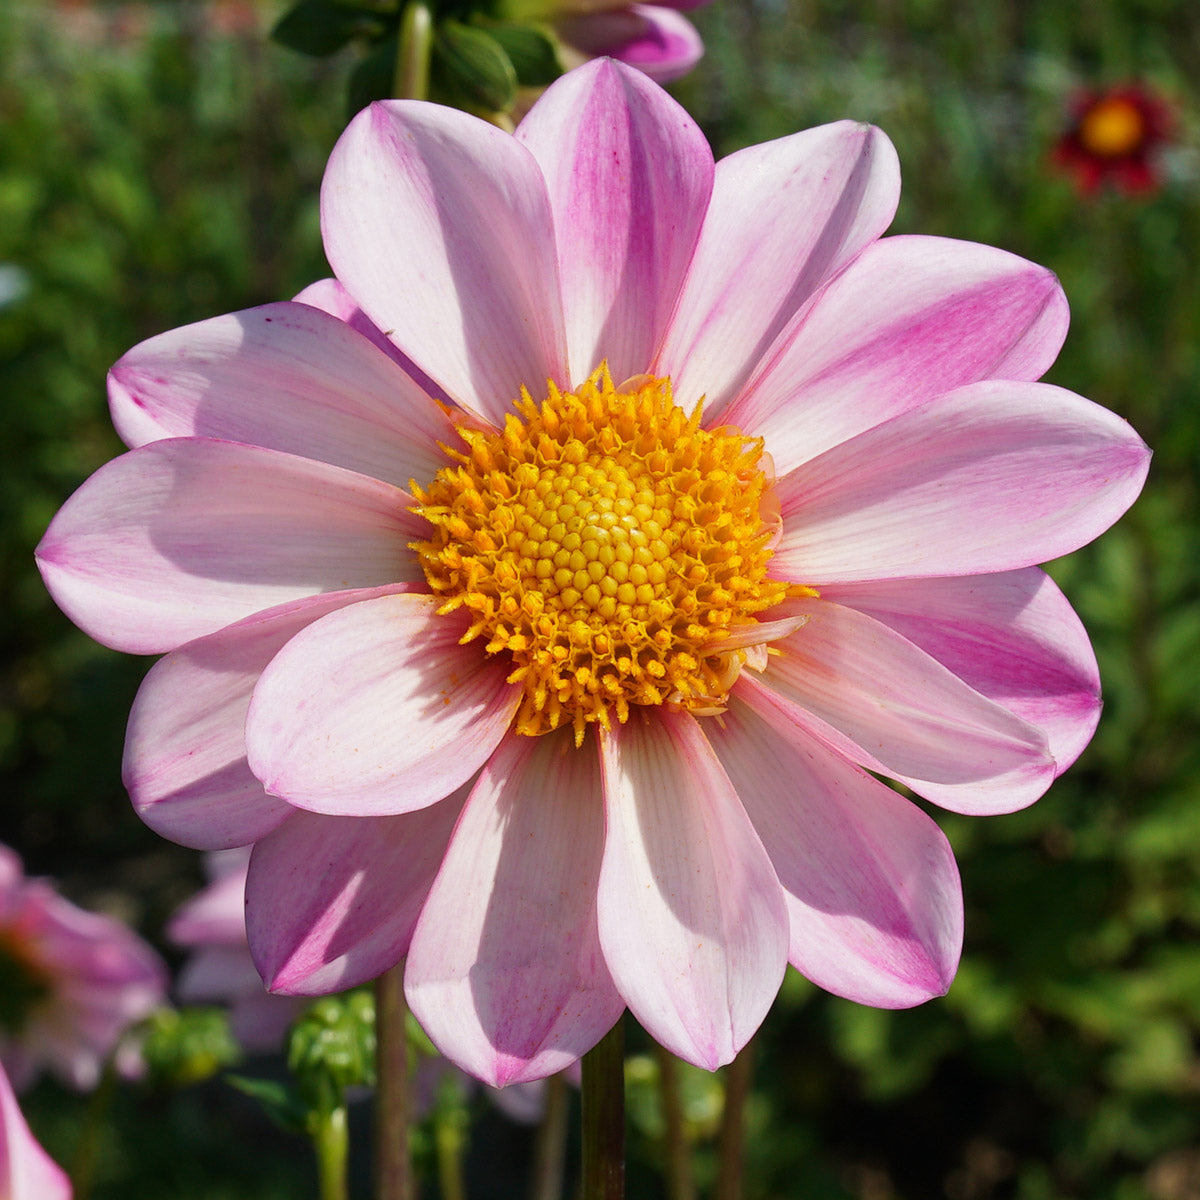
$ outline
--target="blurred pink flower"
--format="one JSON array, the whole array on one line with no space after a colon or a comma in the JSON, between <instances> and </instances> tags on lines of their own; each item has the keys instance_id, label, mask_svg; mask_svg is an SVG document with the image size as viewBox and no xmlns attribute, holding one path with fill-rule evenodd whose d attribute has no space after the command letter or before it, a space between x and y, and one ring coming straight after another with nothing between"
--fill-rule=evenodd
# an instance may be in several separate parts
<instances>
[{"instance_id":1,"label":"blurred pink flower","mask_svg":"<svg viewBox=\"0 0 1200 1200\"><path fill-rule=\"evenodd\" d=\"M71 1200L72 1188L67 1175L53 1161L33 1136L20 1109L7 1075L0 1065L0 1199L5 1200Z\"/></svg>"},{"instance_id":2,"label":"blurred pink flower","mask_svg":"<svg viewBox=\"0 0 1200 1200\"><path fill-rule=\"evenodd\" d=\"M166 657L149 672L131 714L124 775L139 814L162 834L201 848L254 843L247 884L248 937L261 974L280 992L336 991L406 959L411 1008L447 1057L491 1084L542 1077L584 1054L627 1006L652 1036L680 1057L709 1068L730 1060L767 1013L788 961L822 987L867 1004L905 1007L946 991L963 935L960 883L950 846L934 822L874 771L957 813L1003 813L1031 804L1088 743L1100 711L1095 660L1077 616L1037 563L1082 546L1123 514L1144 483L1149 451L1121 418L1063 389L1037 383L1066 336L1067 302L1050 272L998 249L933 237L886 237L900 191L896 154L880 131L844 121L745 149L717 163L690 117L644 75L603 59L559 79L511 137L462 113L417 102L378 103L353 120L331 155L321 196L325 247L338 279L307 290L304 304L273 304L157 336L130 351L110 373L113 420L133 451L104 467L63 506L38 550L44 578L63 610L105 644ZM437 404L397 365L399 356L434 382Z\"/></svg>"},{"instance_id":3,"label":"blurred pink flower","mask_svg":"<svg viewBox=\"0 0 1200 1200\"><path fill-rule=\"evenodd\" d=\"M19 857L9 848L0 845L0 969L4 982L0 1013L0 1059L17 1089L26 1087L45 1066L74 1088L85 1090L95 1087L107 1056L116 1052L116 1068L128 1076L140 1071L140 1058L135 1047L118 1046L123 1032L164 1002L166 968L154 951L127 927L110 917L81 910L56 893L48 880L25 878Z\"/></svg>"},{"instance_id":4,"label":"blurred pink flower","mask_svg":"<svg viewBox=\"0 0 1200 1200\"><path fill-rule=\"evenodd\" d=\"M704 52L703 41L695 28L680 10L700 7L708 0L667 0L659 4L632 4L602 0L576 0L572 2L554 4L552 22L555 31L568 50L578 56L573 66L587 58L609 56L636 68L660 83L672 81L687 73L699 62Z\"/></svg>"},{"instance_id":5,"label":"blurred pink flower","mask_svg":"<svg viewBox=\"0 0 1200 1200\"><path fill-rule=\"evenodd\" d=\"M268 992L254 965L246 936L244 895L250 853L245 847L211 852L204 857L213 880L177 911L168 928L168 935L176 944L193 950L177 981L177 992L184 1003L221 1003L229 1005L232 1031L246 1051L266 1053L280 1051L287 1028L310 1001L309 997L278 995ZM529 1123L539 1120L543 1107L542 1080L485 1089L489 1099L514 1122ZM432 1107L440 1079L454 1067L441 1058L421 1061L412 1081L418 1114ZM569 1073L576 1084L577 1069Z\"/></svg>"},{"instance_id":6,"label":"blurred pink flower","mask_svg":"<svg viewBox=\"0 0 1200 1200\"><path fill-rule=\"evenodd\" d=\"M167 927L167 935L176 945L193 950L176 981L176 994L186 1004L228 1004L232 1031L239 1044L250 1053L266 1053L280 1050L286 1030L307 1004L308 998L273 995L266 988L250 956L245 927L245 882L249 859L248 847L213 852L206 856L206 865L212 877L211 882L178 910Z\"/></svg>"}]
</instances>

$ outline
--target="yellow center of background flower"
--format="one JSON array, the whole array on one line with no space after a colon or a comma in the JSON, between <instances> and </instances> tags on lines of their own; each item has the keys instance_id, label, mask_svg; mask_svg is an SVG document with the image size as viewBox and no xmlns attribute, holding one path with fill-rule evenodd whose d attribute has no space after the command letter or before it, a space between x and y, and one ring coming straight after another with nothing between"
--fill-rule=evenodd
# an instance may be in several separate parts
<instances>
[{"instance_id":1,"label":"yellow center of background flower","mask_svg":"<svg viewBox=\"0 0 1200 1200\"><path fill-rule=\"evenodd\" d=\"M761 439L750 439L734 428L701 430L699 405L691 417L673 403L669 380L640 376L615 389L605 366L575 392L561 393L553 384L539 406L524 388L501 432L458 426L465 447L425 490L413 485L418 511L435 529L430 541L413 544L442 613L466 608L472 620L463 642L485 636L487 652L512 657L511 680L525 689L514 728L535 736L569 724L581 744L587 722L626 722L631 706L671 704L698 712L719 709L747 656L746 626L788 594L788 585L768 579L774 499ZM737 632L738 648L722 647Z\"/></svg>"},{"instance_id":2,"label":"yellow center of background flower","mask_svg":"<svg viewBox=\"0 0 1200 1200\"><path fill-rule=\"evenodd\" d=\"M1080 124L1079 139L1084 148L1094 154L1104 157L1121 157L1136 149L1145 135L1145 121L1137 106L1127 99L1112 97L1100 101L1087 111Z\"/></svg>"}]
</instances>

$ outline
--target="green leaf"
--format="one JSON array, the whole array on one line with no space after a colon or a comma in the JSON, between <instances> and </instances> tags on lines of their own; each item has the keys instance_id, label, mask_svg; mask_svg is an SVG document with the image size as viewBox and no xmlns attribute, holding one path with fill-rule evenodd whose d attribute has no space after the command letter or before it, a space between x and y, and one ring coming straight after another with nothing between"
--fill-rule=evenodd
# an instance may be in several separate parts
<instances>
[{"instance_id":1,"label":"green leaf","mask_svg":"<svg viewBox=\"0 0 1200 1200\"><path fill-rule=\"evenodd\" d=\"M516 100L517 75L510 57L494 37L480 29L451 20L445 20L438 25L435 32L432 77L435 88L446 97L445 102L470 111L507 112Z\"/></svg>"},{"instance_id":2,"label":"green leaf","mask_svg":"<svg viewBox=\"0 0 1200 1200\"><path fill-rule=\"evenodd\" d=\"M356 66L351 74L348 86L348 116L352 116L374 101L392 97L397 49L397 39L394 35L373 48Z\"/></svg>"},{"instance_id":3,"label":"green leaf","mask_svg":"<svg viewBox=\"0 0 1200 1200\"><path fill-rule=\"evenodd\" d=\"M225 1079L236 1089L258 1101L271 1121L287 1132L302 1135L306 1132L307 1110L292 1089L282 1082L228 1074Z\"/></svg>"},{"instance_id":4,"label":"green leaf","mask_svg":"<svg viewBox=\"0 0 1200 1200\"><path fill-rule=\"evenodd\" d=\"M356 38L378 39L386 32L388 25L384 19L326 0L301 0L298 4L283 16L276 24L271 35L274 40L289 48L311 56L322 57L335 53Z\"/></svg>"},{"instance_id":5,"label":"green leaf","mask_svg":"<svg viewBox=\"0 0 1200 1200\"><path fill-rule=\"evenodd\" d=\"M557 43L546 30L538 26L496 21L477 16L475 23L499 44L511 61L520 87L544 87L555 81L563 72L564 68L559 58Z\"/></svg>"}]
</instances>

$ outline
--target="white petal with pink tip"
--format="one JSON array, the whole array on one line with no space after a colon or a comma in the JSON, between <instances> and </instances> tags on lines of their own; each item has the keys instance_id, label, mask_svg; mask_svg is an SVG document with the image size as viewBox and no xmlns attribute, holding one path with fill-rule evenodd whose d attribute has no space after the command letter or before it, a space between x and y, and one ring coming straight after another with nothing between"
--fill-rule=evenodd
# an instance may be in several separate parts
<instances>
[{"instance_id":1,"label":"white petal with pink tip","mask_svg":"<svg viewBox=\"0 0 1200 1200\"><path fill-rule=\"evenodd\" d=\"M266 611L193 642L165 656L151 669L137 694L129 718L122 774L136 811L153 830L170 839L202 850L248 845L277 827L294 809L279 798L268 795L246 761L245 724L252 692L262 671L292 636L319 618L345 605L402 589L408 585L337 593L311 598Z\"/></svg>"},{"instance_id":2,"label":"white petal with pink tip","mask_svg":"<svg viewBox=\"0 0 1200 1200\"><path fill-rule=\"evenodd\" d=\"M894 215L899 195L899 168L892 144L879 130L843 121L738 151L717 163L713 193L697 250L666 342L652 370L673 380L677 401L688 411L705 395L708 414L717 414L734 397L777 336L814 293L884 231Z\"/></svg>"},{"instance_id":3,"label":"white petal with pink tip","mask_svg":"<svg viewBox=\"0 0 1200 1200\"><path fill-rule=\"evenodd\" d=\"M351 121L331 154L322 186L321 205L325 251L337 277L376 325L460 405L498 424L524 384L538 392L549 378L567 383L567 366L552 221L544 180L533 158L513 137L465 113L420 101L387 101L374 103Z\"/></svg>"},{"instance_id":4,"label":"white petal with pink tip","mask_svg":"<svg viewBox=\"0 0 1200 1200\"><path fill-rule=\"evenodd\" d=\"M822 589L823 598L868 614L892 628L946 666L968 685L1045 732L1059 774L1074 761L1093 735L1100 714L1100 681L1094 653L1080 620L1053 581L1037 567L1002 574L941 579L876 581Z\"/></svg>"},{"instance_id":5,"label":"white petal with pink tip","mask_svg":"<svg viewBox=\"0 0 1200 1200\"><path fill-rule=\"evenodd\" d=\"M572 383L580 383L605 359L615 380L619 381L646 370L661 340L694 249L712 186L713 158L701 131L678 105L643 76L619 69L612 61L596 61L554 83L521 124L516 138L531 151L546 178L556 228Z\"/></svg>"},{"instance_id":6,"label":"white petal with pink tip","mask_svg":"<svg viewBox=\"0 0 1200 1200\"><path fill-rule=\"evenodd\" d=\"M812 585L897 577L992 573L1037 564L1073 551L1106 530L1138 496L1148 469L1149 451L1127 423L1109 411L1060 388L1038 383L993 381L964 386L848 440L779 479L777 490L785 527L771 564L774 577Z\"/></svg>"},{"instance_id":7,"label":"white petal with pink tip","mask_svg":"<svg viewBox=\"0 0 1200 1200\"><path fill-rule=\"evenodd\" d=\"M413 499L395 487L333 466L259 447L199 438L181 438L150 443L113 460L94 474L63 506L38 547L37 557L46 585L65 612L99 642L133 653L162 653L267 608L315 594L422 580L420 568L406 546L425 526L408 512Z\"/></svg>"},{"instance_id":8,"label":"white petal with pink tip","mask_svg":"<svg viewBox=\"0 0 1200 1200\"><path fill-rule=\"evenodd\" d=\"M723 419L765 438L779 476L850 437L956 387L986 379L1036 380L1049 368L1061 347L1068 325L1067 302L1052 272L1011 254L986 246L936 237L896 236L873 243L784 331Z\"/></svg>"},{"instance_id":9,"label":"white petal with pink tip","mask_svg":"<svg viewBox=\"0 0 1200 1200\"><path fill-rule=\"evenodd\" d=\"M706 730L774 864L784 890L790 918L790 962L824 989L864 1004L891 1008L912 1006L947 991L963 944L963 908L958 872L950 846L936 824L911 803L816 740L804 737L773 705L766 691L735 692L719 726Z\"/></svg>"},{"instance_id":10,"label":"white petal with pink tip","mask_svg":"<svg viewBox=\"0 0 1200 1200\"><path fill-rule=\"evenodd\" d=\"M331 463L406 488L411 479L426 480L445 462L437 442L453 440L453 428L442 410L384 353L344 322L303 304L278 303L206 320L156 336L129 351L109 372L109 393L114 423L129 445L178 436L208 437L254 444Z\"/></svg>"},{"instance_id":11,"label":"white petal with pink tip","mask_svg":"<svg viewBox=\"0 0 1200 1200\"><path fill-rule=\"evenodd\" d=\"M561 1070L589 1050L612 1026L625 1007L605 964L597 931L596 890L605 839L599 765L592 740L576 751L569 729L537 738L513 737L503 742L482 773L468 801L416 931L406 969L406 990L412 1011L442 1052L468 1072L495 1086L543 1077Z\"/></svg>"},{"instance_id":12,"label":"white petal with pink tip","mask_svg":"<svg viewBox=\"0 0 1200 1200\"><path fill-rule=\"evenodd\" d=\"M284 994L317 995L366 983L396 964L408 949L412 931L436 873L461 806L462 793L417 812L378 818L339 818L294 811L288 822L254 846L246 881L247 935L255 964L271 990Z\"/></svg>"},{"instance_id":13,"label":"white petal with pink tip","mask_svg":"<svg viewBox=\"0 0 1200 1200\"><path fill-rule=\"evenodd\" d=\"M1033 802L1052 782L1056 768L1042 732L972 689L939 663L885 625L854 610L818 598L788 602L788 610L811 618L800 630L777 642L761 682L743 675L746 687L769 689L812 718L806 724L859 764L906 781L923 795L939 800L926 785L945 785L971 796L977 790L1013 810Z\"/></svg>"},{"instance_id":14,"label":"white petal with pink tip","mask_svg":"<svg viewBox=\"0 0 1200 1200\"><path fill-rule=\"evenodd\" d=\"M411 594L382 597L346 607L312 624L291 639L263 673L252 697L246 728L248 761L268 791L303 809L334 815L373 816L407 812L436 802L464 783L488 758L506 732L522 696L521 689L504 681L510 667L504 658L486 659L480 643L459 644L468 624L459 614L438 615L434 598Z\"/></svg>"},{"instance_id":15,"label":"white petal with pink tip","mask_svg":"<svg viewBox=\"0 0 1200 1200\"><path fill-rule=\"evenodd\" d=\"M659 708L649 721L636 709L628 722L601 736L607 835L599 892L600 939L613 978L634 1015L655 1040L683 1059L711 1070L731 1060L759 1025L779 989L787 958L788 922L782 891L773 867L730 782L694 718Z\"/></svg>"}]
</instances>

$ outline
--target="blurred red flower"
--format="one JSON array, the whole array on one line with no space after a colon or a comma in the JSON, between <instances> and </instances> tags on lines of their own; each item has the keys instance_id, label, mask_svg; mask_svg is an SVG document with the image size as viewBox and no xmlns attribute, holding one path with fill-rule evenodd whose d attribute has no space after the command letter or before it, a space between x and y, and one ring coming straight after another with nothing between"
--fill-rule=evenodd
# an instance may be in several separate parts
<instances>
[{"instance_id":1,"label":"blurred red flower","mask_svg":"<svg viewBox=\"0 0 1200 1200\"><path fill-rule=\"evenodd\" d=\"M1052 153L1053 163L1074 175L1080 191L1089 195L1108 182L1126 193L1146 193L1157 189L1162 181L1156 162L1158 149L1169 140L1173 124L1173 115L1166 101L1142 84L1130 83L1103 89L1089 90L1079 95L1072 104L1070 126L1057 142Z\"/></svg>"}]
</instances>

